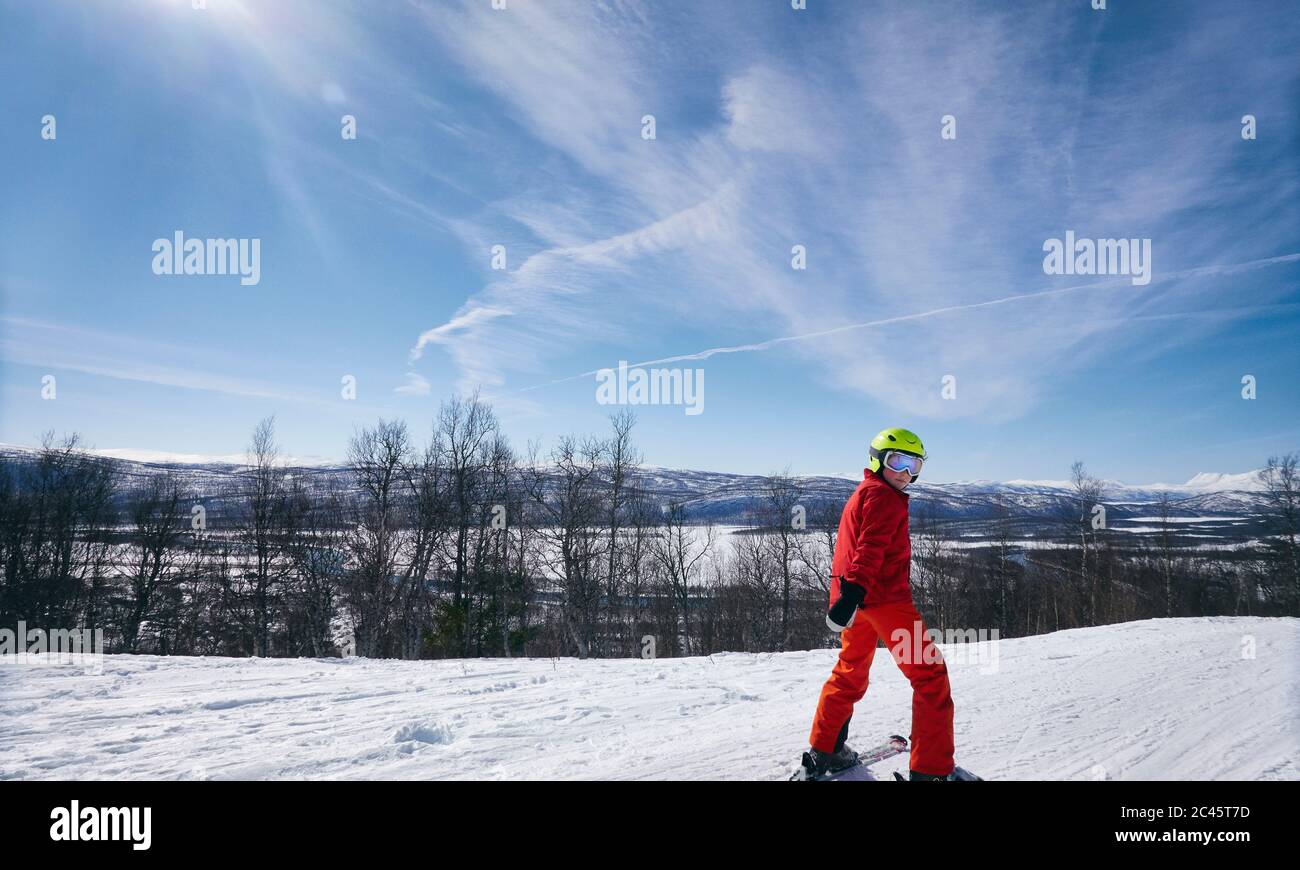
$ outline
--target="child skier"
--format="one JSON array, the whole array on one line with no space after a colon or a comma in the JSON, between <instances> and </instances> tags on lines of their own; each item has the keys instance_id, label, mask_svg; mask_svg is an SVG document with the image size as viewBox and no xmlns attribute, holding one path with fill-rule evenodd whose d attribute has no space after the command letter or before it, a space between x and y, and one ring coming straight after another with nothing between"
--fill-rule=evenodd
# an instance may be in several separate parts
<instances>
[{"instance_id":1,"label":"child skier","mask_svg":"<svg viewBox=\"0 0 1300 870\"><path fill-rule=\"evenodd\" d=\"M870 443L869 469L843 509L833 559L828 626L841 634L842 648L839 658L820 696L810 736L811 748L802 756L803 778L812 779L854 765L858 757L845 743L854 705L864 696L878 639L882 639L913 688L910 775L911 780L948 780L954 777L953 707L946 667L941 655L925 635L925 627L911 599L908 497L903 490L918 477L927 454L921 441L914 433L898 427L882 430Z\"/></svg>"}]
</instances>

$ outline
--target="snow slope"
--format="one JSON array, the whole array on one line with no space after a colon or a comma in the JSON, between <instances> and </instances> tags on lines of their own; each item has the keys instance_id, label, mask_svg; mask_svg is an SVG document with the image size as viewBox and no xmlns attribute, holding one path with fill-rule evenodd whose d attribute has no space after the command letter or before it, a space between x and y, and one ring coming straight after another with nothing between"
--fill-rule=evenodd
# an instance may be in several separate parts
<instances>
[{"instance_id":1,"label":"snow slope","mask_svg":"<svg viewBox=\"0 0 1300 870\"><path fill-rule=\"evenodd\" d=\"M0 779L181 778L783 779L804 744L817 694L836 657L833 650L779 654L724 654L701 658L651 660L499 659L433 662L176 658L111 656L99 677L73 667L0 667ZM991 779L1300 779L1300 619L1197 618L1143 621L1000 642L996 670L978 662L960 663L947 645L955 701L958 762ZM864 747L908 726L910 689L883 650L873 665L872 684L852 723L852 742ZM907 765L904 757L878 764L880 774ZM1243 658L1243 638L1254 637L1255 658Z\"/></svg>"}]
</instances>

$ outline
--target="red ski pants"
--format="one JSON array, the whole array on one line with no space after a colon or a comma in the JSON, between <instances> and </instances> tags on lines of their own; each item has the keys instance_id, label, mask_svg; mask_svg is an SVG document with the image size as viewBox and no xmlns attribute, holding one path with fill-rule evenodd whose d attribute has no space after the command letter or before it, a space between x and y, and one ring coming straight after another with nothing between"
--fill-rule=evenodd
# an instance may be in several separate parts
<instances>
[{"instance_id":1,"label":"red ski pants","mask_svg":"<svg viewBox=\"0 0 1300 870\"><path fill-rule=\"evenodd\" d=\"M842 649L837 663L821 692L809 740L811 747L824 752L833 751L841 729L852 714L854 706L865 694L878 639L883 639L913 689L910 768L923 773L945 775L954 769L953 707L946 665L939 651L927 638L921 617L910 600L859 608L851 626L841 632Z\"/></svg>"}]
</instances>

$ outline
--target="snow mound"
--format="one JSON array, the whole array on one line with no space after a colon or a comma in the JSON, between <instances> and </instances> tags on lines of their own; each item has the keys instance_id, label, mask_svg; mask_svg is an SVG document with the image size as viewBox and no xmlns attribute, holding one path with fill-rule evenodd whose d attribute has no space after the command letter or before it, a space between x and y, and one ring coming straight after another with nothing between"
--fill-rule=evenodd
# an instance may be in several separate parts
<instances>
[{"instance_id":1,"label":"snow mound","mask_svg":"<svg viewBox=\"0 0 1300 870\"><path fill-rule=\"evenodd\" d=\"M413 742L438 745L450 743L453 738L453 733L450 727L440 722L427 723L421 722L403 726L394 734L393 741L397 743Z\"/></svg>"}]
</instances>

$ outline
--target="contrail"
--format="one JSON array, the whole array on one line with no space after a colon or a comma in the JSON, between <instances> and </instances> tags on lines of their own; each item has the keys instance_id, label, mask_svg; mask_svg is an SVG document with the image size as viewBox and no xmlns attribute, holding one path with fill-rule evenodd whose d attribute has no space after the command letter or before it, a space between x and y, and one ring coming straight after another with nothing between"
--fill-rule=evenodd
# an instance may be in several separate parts
<instances>
[{"instance_id":1,"label":"contrail","mask_svg":"<svg viewBox=\"0 0 1300 870\"><path fill-rule=\"evenodd\" d=\"M756 343L711 348L706 350L629 364L629 368L641 367L683 361L706 359L715 355L766 350L786 343L804 341L854 330L922 319L947 313L991 307L1017 301L1047 297L1085 289L1097 289L1120 285L1131 286L1130 276L1121 276L1110 280L1014 295L975 303L954 305L890 318L849 324L810 333L779 337ZM1205 266L1153 276L1152 283L1211 274L1227 274L1300 260L1300 252L1235 264ZM593 376L602 370L598 369L532 386L521 388L523 392Z\"/></svg>"}]
</instances>

